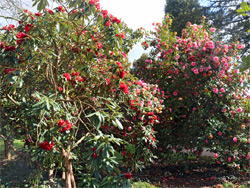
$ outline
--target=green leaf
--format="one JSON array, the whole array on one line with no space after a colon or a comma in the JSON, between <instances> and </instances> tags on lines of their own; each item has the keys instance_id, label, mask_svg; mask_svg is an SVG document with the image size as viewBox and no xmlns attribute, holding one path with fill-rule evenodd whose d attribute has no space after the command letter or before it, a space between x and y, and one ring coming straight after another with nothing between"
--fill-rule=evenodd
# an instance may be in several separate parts
<instances>
[{"instance_id":1,"label":"green leaf","mask_svg":"<svg viewBox=\"0 0 250 188\"><path fill-rule=\"evenodd\" d=\"M95 111L94 113L92 113L86 116L87 117L91 117L97 114L96 113Z\"/></svg>"},{"instance_id":2,"label":"green leaf","mask_svg":"<svg viewBox=\"0 0 250 188\"><path fill-rule=\"evenodd\" d=\"M239 13L243 13L246 12L242 9L237 9L237 12Z\"/></svg>"},{"instance_id":3,"label":"green leaf","mask_svg":"<svg viewBox=\"0 0 250 188\"><path fill-rule=\"evenodd\" d=\"M241 8L245 10L247 13L250 9L250 5L247 4L247 2L242 2L241 4Z\"/></svg>"},{"instance_id":4,"label":"green leaf","mask_svg":"<svg viewBox=\"0 0 250 188\"><path fill-rule=\"evenodd\" d=\"M57 22L56 25L57 32L60 33L61 32L60 23Z\"/></svg>"},{"instance_id":5,"label":"green leaf","mask_svg":"<svg viewBox=\"0 0 250 188\"><path fill-rule=\"evenodd\" d=\"M115 121L119 129L123 129L123 126L120 121L116 118Z\"/></svg>"},{"instance_id":6,"label":"green leaf","mask_svg":"<svg viewBox=\"0 0 250 188\"><path fill-rule=\"evenodd\" d=\"M46 106L49 111L50 109L49 99L47 98L45 99L46 103Z\"/></svg>"}]
</instances>

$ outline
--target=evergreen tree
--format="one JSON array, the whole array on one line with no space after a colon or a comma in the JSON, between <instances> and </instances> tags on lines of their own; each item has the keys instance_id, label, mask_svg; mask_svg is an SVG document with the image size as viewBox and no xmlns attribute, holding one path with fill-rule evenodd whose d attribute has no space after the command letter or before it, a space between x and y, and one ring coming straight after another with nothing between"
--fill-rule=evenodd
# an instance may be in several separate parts
<instances>
[{"instance_id":1,"label":"evergreen tree","mask_svg":"<svg viewBox=\"0 0 250 188\"><path fill-rule=\"evenodd\" d=\"M245 54L249 54L250 50L249 51L250 45L250 32L247 31L250 29L250 12L249 10L244 13L246 14L240 14L237 10L241 8L241 3L246 2L249 6L250 4L250 0L209 0L209 3L204 8L208 10L206 14L208 14L206 16L212 20L212 24L219 30L220 34L220 38L225 40L229 42L238 41L245 44L246 46L244 50L242 51L242 55Z\"/></svg>"},{"instance_id":2,"label":"evergreen tree","mask_svg":"<svg viewBox=\"0 0 250 188\"><path fill-rule=\"evenodd\" d=\"M185 27L187 22L191 22L193 25L194 23L199 24L203 14L203 10L198 0L166 0L165 10L165 14L169 14L173 16L173 20L172 31L177 32L177 35L180 35Z\"/></svg>"}]
</instances>

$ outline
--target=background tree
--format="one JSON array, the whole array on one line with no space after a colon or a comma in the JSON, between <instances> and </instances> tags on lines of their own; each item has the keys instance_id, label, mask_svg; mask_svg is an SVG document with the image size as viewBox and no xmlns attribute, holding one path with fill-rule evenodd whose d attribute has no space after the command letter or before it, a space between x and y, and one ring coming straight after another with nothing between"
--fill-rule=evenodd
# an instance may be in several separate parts
<instances>
[{"instance_id":1,"label":"background tree","mask_svg":"<svg viewBox=\"0 0 250 188\"><path fill-rule=\"evenodd\" d=\"M197 0L166 0L165 10L165 14L171 14L173 17L173 22L172 31L177 32L177 35L180 35L182 33L182 29L185 28L187 22L195 23L199 24L200 21L204 11L199 3L199 1Z\"/></svg>"},{"instance_id":2,"label":"background tree","mask_svg":"<svg viewBox=\"0 0 250 188\"><path fill-rule=\"evenodd\" d=\"M249 5L250 1L248 0L209 0L209 3L203 7L207 10L205 16L212 20L212 24L220 31L220 38L226 41L231 42L239 40L242 43L246 44L246 48L241 52L241 56L242 55L249 52L250 43L249 42L250 38L250 34L248 31L250 28L250 11L248 10L243 14L238 14L238 13L237 9L241 8L241 3L244 2Z\"/></svg>"},{"instance_id":3,"label":"background tree","mask_svg":"<svg viewBox=\"0 0 250 188\"><path fill-rule=\"evenodd\" d=\"M29 7L30 9L32 1L30 0L1 0L0 3L0 15L15 17L15 18L18 17L18 13L22 12L24 9Z\"/></svg>"}]
</instances>

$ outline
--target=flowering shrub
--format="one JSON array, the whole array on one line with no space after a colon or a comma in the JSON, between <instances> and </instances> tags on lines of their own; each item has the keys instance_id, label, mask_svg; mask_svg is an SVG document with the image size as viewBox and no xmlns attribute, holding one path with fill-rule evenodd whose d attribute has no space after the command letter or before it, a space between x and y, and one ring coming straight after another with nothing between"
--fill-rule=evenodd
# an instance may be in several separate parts
<instances>
[{"instance_id":1,"label":"flowering shrub","mask_svg":"<svg viewBox=\"0 0 250 188\"><path fill-rule=\"evenodd\" d=\"M60 171L66 187L74 187L78 186L87 187L122 187L129 186L133 171L154 159L151 149L156 146L156 142L154 129L159 120L158 113L161 113L163 106L160 98L162 94L157 85L147 84L133 77L129 72L130 65L127 58L127 54L133 45L142 35L141 31L132 31L123 22L106 11L101 9L98 0L71 3L69 8L62 3L59 7L54 10L47 9L43 12L34 14L28 11L21 15L19 25L15 27L11 25L2 28L0 48L1 76L1 95L6 96L3 101L10 101L20 109L16 115L28 137L30 159L39 164L40 170L47 170L52 178L54 173ZM50 178L50 183L53 187L53 179Z\"/></svg>"},{"instance_id":2,"label":"flowering shrub","mask_svg":"<svg viewBox=\"0 0 250 188\"><path fill-rule=\"evenodd\" d=\"M229 167L234 167L246 169L249 167L249 142L250 118L249 109L245 105L249 95L250 80L249 71L240 72L237 68L238 51L245 47L241 43L225 44L219 41L215 41L213 37L214 28L208 28L203 17L202 25L194 25L188 23L186 29L184 29L181 37L177 37L174 33L170 33L169 28L171 25L172 20L167 16L163 23L157 23L155 26L155 31L150 34L146 35L147 39L142 44L144 48L153 47L148 57L145 55L134 63L134 72L136 76L147 82L159 85L165 96L164 104L165 108L160 118L161 122L157 128L157 138L159 141L158 154L166 158L172 152L185 156L184 151L190 151L197 156L198 161L204 147L215 153L219 164L228 164Z\"/></svg>"}]
</instances>

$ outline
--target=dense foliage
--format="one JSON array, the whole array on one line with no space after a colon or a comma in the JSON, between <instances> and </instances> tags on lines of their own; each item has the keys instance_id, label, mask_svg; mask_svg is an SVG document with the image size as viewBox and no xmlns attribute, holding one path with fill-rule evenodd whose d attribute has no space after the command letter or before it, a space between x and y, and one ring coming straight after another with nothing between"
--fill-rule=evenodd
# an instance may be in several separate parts
<instances>
[{"instance_id":1,"label":"dense foliage","mask_svg":"<svg viewBox=\"0 0 250 188\"><path fill-rule=\"evenodd\" d=\"M121 20L101 9L98 1L90 0L77 4L71 3L68 9L63 4L54 10L47 9L42 13L38 12L34 14L28 11L22 14L18 26L9 25L2 28L0 48L1 75L1 103L7 108L17 109L15 114L8 114L11 118L15 118L22 129L26 143L26 151L30 160L39 166L40 173L46 170L49 174L50 183L52 187L56 182L52 179L59 173L65 181L66 187L82 186L87 187L123 187L130 186L130 179L134 170L153 160L152 148L156 146L154 126L158 121L157 113L160 113L163 107L159 98L161 94L158 86L145 83L133 77L129 72L130 65L127 58L127 54L133 45L142 35L141 30L133 31L126 26Z\"/></svg>"},{"instance_id":2,"label":"dense foliage","mask_svg":"<svg viewBox=\"0 0 250 188\"><path fill-rule=\"evenodd\" d=\"M250 82L249 69L242 73L236 68L240 50L244 48L244 44L236 43L226 44L222 42L214 40L213 33L216 29L206 24L204 16L201 25L188 23L186 29L183 30L181 37L175 36L170 30L172 21L167 15L166 18L162 23L157 23L155 27L155 31L147 35L147 40L141 44L146 48L151 47L152 49L148 57L144 54L134 65L134 71L135 75L147 82L158 84L165 96L164 104L165 108L160 118L161 121L156 130L158 131L157 138L159 141L158 149L160 158L167 160L169 155L173 152L187 157L186 151L190 151L199 158L204 148L209 148L214 154L219 164L227 164L230 168L235 167L245 169L249 169L250 123L249 102L249 92Z\"/></svg>"}]
</instances>

